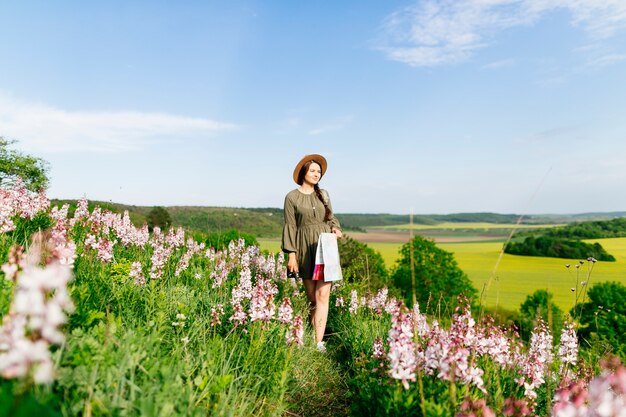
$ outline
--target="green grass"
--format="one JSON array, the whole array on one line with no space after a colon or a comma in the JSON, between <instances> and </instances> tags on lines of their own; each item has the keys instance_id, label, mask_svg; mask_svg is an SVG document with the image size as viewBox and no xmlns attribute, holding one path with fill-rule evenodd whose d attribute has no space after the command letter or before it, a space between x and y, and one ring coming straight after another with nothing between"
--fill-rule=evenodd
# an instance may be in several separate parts
<instances>
[{"instance_id":1,"label":"green grass","mask_svg":"<svg viewBox=\"0 0 626 417\"><path fill-rule=\"evenodd\" d=\"M260 249L262 250L266 250L271 253L278 253L281 249L281 240L276 239L262 238L258 238L257 240L259 244Z\"/></svg>"},{"instance_id":2,"label":"green grass","mask_svg":"<svg viewBox=\"0 0 626 417\"><path fill-rule=\"evenodd\" d=\"M486 306L503 308L509 310L517 310L526 297L539 289L546 289L554 294L554 302L567 313L575 303L575 295L570 289L576 286L576 268L565 268L566 263L574 264L579 261L553 258L519 256L504 254L494 274L503 243L493 242L477 242L475 243L442 243L437 245L443 249L453 253L461 269L468 275L479 292L485 288L484 301ZM616 257L616 262L597 262L589 278L589 284L608 281L616 281L626 285L626 238L614 238L589 241L598 242L610 253ZM394 265L399 256L400 243L369 243L368 246L380 252L388 268ZM280 250L280 240L259 239L260 248L273 252ZM586 262L579 270L578 280L583 281L587 280L588 267Z\"/></svg>"}]
</instances>

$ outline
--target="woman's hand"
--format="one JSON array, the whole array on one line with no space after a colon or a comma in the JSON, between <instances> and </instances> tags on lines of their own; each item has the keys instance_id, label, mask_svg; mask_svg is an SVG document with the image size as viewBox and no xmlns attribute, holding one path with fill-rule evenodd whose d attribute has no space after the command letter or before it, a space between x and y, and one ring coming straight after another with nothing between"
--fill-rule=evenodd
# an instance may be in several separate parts
<instances>
[{"instance_id":1,"label":"woman's hand","mask_svg":"<svg viewBox=\"0 0 626 417\"><path fill-rule=\"evenodd\" d=\"M336 228L332 228L331 231L332 233L336 234L337 238L341 238L343 236L342 231Z\"/></svg>"},{"instance_id":2,"label":"woman's hand","mask_svg":"<svg viewBox=\"0 0 626 417\"><path fill-rule=\"evenodd\" d=\"M287 268L289 272L299 272L298 269L298 265L295 252L290 252L288 256L288 263Z\"/></svg>"}]
</instances>

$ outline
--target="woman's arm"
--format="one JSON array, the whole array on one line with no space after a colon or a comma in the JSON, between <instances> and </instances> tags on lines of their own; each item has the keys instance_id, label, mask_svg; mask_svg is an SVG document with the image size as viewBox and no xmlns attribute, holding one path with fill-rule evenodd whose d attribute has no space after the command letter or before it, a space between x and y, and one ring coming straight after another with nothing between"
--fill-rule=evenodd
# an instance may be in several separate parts
<instances>
[{"instance_id":1,"label":"woman's arm","mask_svg":"<svg viewBox=\"0 0 626 417\"><path fill-rule=\"evenodd\" d=\"M323 190L323 194L326 200L326 202L331 212L331 217L327 222L331 228L331 232L336 234L339 239L343 236L338 219L335 217L334 213L328 192L325 190Z\"/></svg>"},{"instance_id":2,"label":"woman's arm","mask_svg":"<svg viewBox=\"0 0 626 417\"><path fill-rule=\"evenodd\" d=\"M297 235L297 227L294 202L289 199L289 194L285 197L284 206L284 220L282 240L281 248L283 252L288 253L288 271L293 272L298 272L297 251L296 237Z\"/></svg>"}]
</instances>

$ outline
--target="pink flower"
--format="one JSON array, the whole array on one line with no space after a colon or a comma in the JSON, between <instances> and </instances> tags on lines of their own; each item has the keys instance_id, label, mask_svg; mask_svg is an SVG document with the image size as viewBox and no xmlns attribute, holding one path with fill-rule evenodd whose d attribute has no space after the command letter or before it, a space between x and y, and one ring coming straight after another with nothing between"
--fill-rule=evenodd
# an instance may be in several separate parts
<instances>
[{"instance_id":1,"label":"pink flower","mask_svg":"<svg viewBox=\"0 0 626 417\"><path fill-rule=\"evenodd\" d=\"M130 278L134 278L135 285L144 285L146 281L144 276L143 273L141 263L137 261L136 261L132 263L131 269L129 275Z\"/></svg>"},{"instance_id":2,"label":"pink flower","mask_svg":"<svg viewBox=\"0 0 626 417\"><path fill-rule=\"evenodd\" d=\"M387 357L389 360L389 369L388 373L391 378L401 380L405 389L409 388L408 381L415 381L416 377L417 358L415 354L416 347L413 341L413 336L411 318L411 314L403 312L401 307L397 313L392 316L392 326L388 333L388 340L389 350Z\"/></svg>"},{"instance_id":3,"label":"pink flower","mask_svg":"<svg viewBox=\"0 0 626 417\"><path fill-rule=\"evenodd\" d=\"M369 309L373 311L379 315L383 312L387 301L388 291L387 287L383 287L385 288L380 289L376 295L368 300L366 303Z\"/></svg>"},{"instance_id":4,"label":"pink flower","mask_svg":"<svg viewBox=\"0 0 626 417\"><path fill-rule=\"evenodd\" d=\"M74 217L70 221L70 225L73 226L81 220L89 217L88 204L86 197L82 197L77 203L77 207L74 213Z\"/></svg>"},{"instance_id":5,"label":"pink flower","mask_svg":"<svg viewBox=\"0 0 626 417\"><path fill-rule=\"evenodd\" d=\"M98 249L97 259L101 260L105 262L110 262L113 258L113 247L116 241L112 241L106 238L102 238L98 243Z\"/></svg>"},{"instance_id":6,"label":"pink flower","mask_svg":"<svg viewBox=\"0 0 626 417\"><path fill-rule=\"evenodd\" d=\"M290 330L286 335L286 339L287 345L291 346L295 344L296 346L300 347L304 345L304 339L303 341L304 333L304 329L303 320L302 316L298 315L294 319L293 324Z\"/></svg>"},{"instance_id":7,"label":"pink flower","mask_svg":"<svg viewBox=\"0 0 626 417\"><path fill-rule=\"evenodd\" d=\"M573 323L568 323L562 330L558 352L561 364L561 371L568 365L575 365L577 361L578 351L578 342Z\"/></svg>"},{"instance_id":8,"label":"pink flower","mask_svg":"<svg viewBox=\"0 0 626 417\"><path fill-rule=\"evenodd\" d=\"M345 303L343 297L338 295L336 299L336 301L335 306L339 308L343 308Z\"/></svg>"},{"instance_id":9,"label":"pink flower","mask_svg":"<svg viewBox=\"0 0 626 417\"><path fill-rule=\"evenodd\" d=\"M211 327L215 327L216 326L221 325L221 317L224 313L223 305L221 304L217 304L216 306L212 307L211 312Z\"/></svg>"},{"instance_id":10,"label":"pink flower","mask_svg":"<svg viewBox=\"0 0 626 417\"><path fill-rule=\"evenodd\" d=\"M0 188L0 233L5 233L15 229L15 225L12 219L15 216L30 219L34 218L39 212L48 210L50 203L43 191L39 193L33 193L27 190L24 185L22 180L19 176L11 188Z\"/></svg>"},{"instance_id":11,"label":"pink flower","mask_svg":"<svg viewBox=\"0 0 626 417\"><path fill-rule=\"evenodd\" d=\"M234 311L232 315L229 319L229 321L233 321L235 323L235 327L237 327L241 325L245 325L247 322L247 317L248 317L246 313L243 309L240 303L233 303L233 307Z\"/></svg>"},{"instance_id":12,"label":"pink flower","mask_svg":"<svg viewBox=\"0 0 626 417\"><path fill-rule=\"evenodd\" d=\"M352 314L356 314L357 311L359 307L359 300L358 295L356 290L352 290L351 293L351 299L350 303L349 312Z\"/></svg>"},{"instance_id":13,"label":"pink flower","mask_svg":"<svg viewBox=\"0 0 626 417\"><path fill-rule=\"evenodd\" d=\"M291 323L293 316L293 310L291 301L288 297L284 297L282 301L278 311L278 319L281 323L286 324Z\"/></svg>"},{"instance_id":14,"label":"pink flower","mask_svg":"<svg viewBox=\"0 0 626 417\"><path fill-rule=\"evenodd\" d=\"M375 338L373 345L373 350L372 357L378 359L379 359L383 358L385 354L384 352L384 348L382 338L378 336L378 337Z\"/></svg>"},{"instance_id":15,"label":"pink flower","mask_svg":"<svg viewBox=\"0 0 626 417\"><path fill-rule=\"evenodd\" d=\"M67 285L72 276L70 265L61 263L59 258L55 258L50 242L44 240L41 233L34 238L28 254L19 263L21 269L15 277L15 286L13 298L8 314L4 316L0 332L0 374L6 378L20 378L31 376L35 383L49 383L54 377L54 368L49 349L50 344L62 344L65 337L60 327L66 322L66 313L72 312L74 307L68 292ZM42 263L47 266L41 268Z\"/></svg>"},{"instance_id":16,"label":"pink flower","mask_svg":"<svg viewBox=\"0 0 626 417\"><path fill-rule=\"evenodd\" d=\"M274 297L278 290L272 282L263 278L257 280L255 287L253 288L249 314L251 321L260 321L269 322L274 316L276 308L274 302Z\"/></svg>"}]
</instances>

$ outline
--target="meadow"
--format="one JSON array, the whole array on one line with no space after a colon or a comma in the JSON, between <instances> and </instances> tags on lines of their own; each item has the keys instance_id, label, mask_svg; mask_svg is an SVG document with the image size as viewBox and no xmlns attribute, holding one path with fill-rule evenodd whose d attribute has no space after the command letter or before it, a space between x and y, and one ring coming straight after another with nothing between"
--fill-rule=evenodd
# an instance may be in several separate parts
<instances>
[{"instance_id":1,"label":"meadow","mask_svg":"<svg viewBox=\"0 0 626 417\"><path fill-rule=\"evenodd\" d=\"M350 415L431 416L525 416L538 415L571 416L581 400L592 411L612 409L615 417L626 405L626 370L618 361L606 362L598 350L580 351L574 322L566 323L559 333L538 322L527 341L518 334L489 320L473 319L470 306L459 300L459 308L447 316L428 317L417 308L409 310L385 288L371 294L362 283L337 282L331 293L326 352L316 350L307 318L309 305L298 281L287 277L284 256L265 253L239 238L220 250L195 240L181 228L163 230L134 227L127 212L122 215L95 208L90 211L86 200L81 200L71 215L68 206L52 207L44 195L30 195L25 189L0 189L0 257L2 261L0 287L0 416L250 416L346 416Z\"/></svg>"},{"instance_id":2,"label":"meadow","mask_svg":"<svg viewBox=\"0 0 626 417\"><path fill-rule=\"evenodd\" d=\"M626 285L626 238L601 239L586 241L591 243L598 242L610 253L616 257L616 262L597 262L590 271L590 264L585 262L578 269L573 266L581 260L540 257L530 257L502 254L503 238L491 242L487 239L472 241L462 241L464 235L458 233L453 236L461 242L437 242L438 246L447 251L453 253L460 267L469 277L479 292L483 292L483 304L490 308L501 308L507 310L517 310L527 296L540 289L546 289L554 295L554 302L564 311L569 311L576 301L572 288L576 288L576 282L588 281L590 285L597 282L615 281ZM405 242L374 241L363 236L377 236L375 232L371 234L347 234L367 243L372 248L381 254L388 268L392 268L399 257L399 250ZM276 252L280 250L280 241L273 239L259 239L261 249ZM476 229L488 229L490 225L495 229L501 229L506 225L495 225L479 224ZM436 241L443 240L439 235L430 234ZM466 224L461 228L468 231L470 224ZM566 264L572 265L567 269Z\"/></svg>"}]
</instances>

